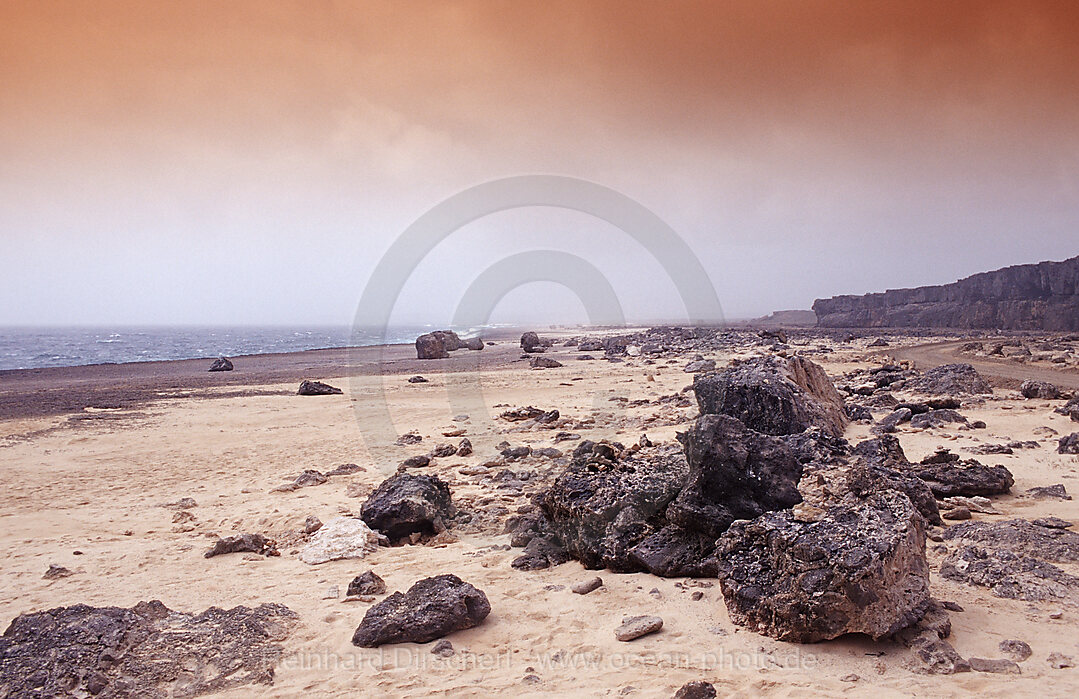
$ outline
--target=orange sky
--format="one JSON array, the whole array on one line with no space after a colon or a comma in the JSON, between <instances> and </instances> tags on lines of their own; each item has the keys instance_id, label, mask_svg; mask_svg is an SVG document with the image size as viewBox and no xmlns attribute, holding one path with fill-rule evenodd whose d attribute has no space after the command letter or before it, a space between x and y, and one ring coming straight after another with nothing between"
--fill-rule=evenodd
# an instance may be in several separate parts
<instances>
[{"instance_id":1,"label":"orange sky","mask_svg":"<svg viewBox=\"0 0 1079 699\"><path fill-rule=\"evenodd\" d=\"M148 264L165 256L196 269L182 249L226 235L249 247L268 240L281 252L253 263L249 285L264 290L294 255L347 253L355 271L286 309L298 315L322 293L354 298L371 250L385 250L396 232L438 200L475 182L521 172L557 172L595 179L640 199L671 221L703 257L751 263L767 257L791 271L821 245L819 265L866 235L906 235L917 245L949 239L941 259L903 262L890 278L869 246L855 254L866 273L845 287L824 273L739 306L752 314L783 305L807 306L815 295L951 279L986 267L1075 253L1079 162L1079 2L812 2L626 2L51 2L34 0L0 5L0 228L30 268L48 259L108 300L84 309L94 319L147 279L108 284L74 268L96 253ZM45 314L62 299L48 296L56 281L27 274L0 291L39 289ZM150 303L128 308L132 323L158 316ZM188 319L190 308L166 298L163 307ZM365 244L349 248L358 224ZM730 298L752 278L721 291ZM54 314L58 322L84 311Z\"/></svg>"}]
</instances>

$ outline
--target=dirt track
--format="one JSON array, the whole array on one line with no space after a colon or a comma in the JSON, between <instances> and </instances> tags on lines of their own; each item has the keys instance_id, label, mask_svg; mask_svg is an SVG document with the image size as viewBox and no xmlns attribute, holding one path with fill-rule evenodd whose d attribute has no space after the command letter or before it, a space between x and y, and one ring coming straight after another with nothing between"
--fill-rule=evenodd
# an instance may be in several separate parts
<instances>
[{"instance_id":1,"label":"dirt track","mask_svg":"<svg viewBox=\"0 0 1079 699\"><path fill-rule=\"evenodd\" d=\"M926 369L945 364L962 362L971 364L984 376L1002 379L1002 385L1016 385L1027 380L1037 380L1052 383L1062 388L1079 390L1079 373L1072 370L1024 365L1007 361L959 354L957 349L970 340L963 340L929 344L903 348L892 348L883 353L895 358L914 361L917 368Z\"/></svg>"}]
</instances>

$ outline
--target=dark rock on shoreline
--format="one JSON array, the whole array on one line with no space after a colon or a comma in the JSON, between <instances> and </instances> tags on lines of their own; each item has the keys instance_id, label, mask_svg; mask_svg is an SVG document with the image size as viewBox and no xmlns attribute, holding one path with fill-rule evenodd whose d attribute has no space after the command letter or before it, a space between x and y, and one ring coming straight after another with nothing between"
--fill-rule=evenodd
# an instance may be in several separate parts
<instances>
[{"instance_id":1,"label":"dark rock on shoreline","mask_svg":"<svg viewBox=\"0 0 1079 699\"><path fill-rule=\"evenodd\" d=\"M210 372L222 372L233 371L234 367L232 362L228 358L220 357L213 362L208 370Z\"/></svg>"},{"instance_id":2,"label":"dark rock on shoreline","mask_svg":"<svg viewBox=\"0 0 1079 699\"><path fill-rule=\"evenodd\" d=\"M417 581L406 593L396 592L368 610L352 638L353 645L371 648L386 644L403 642L424 643L441 638L455 631L472 628L480 624L491 612L490 603L483 592L454 575L441 575Z\"/></svg>"},{"instance_id":3,"label":"dark rock on shoreline","mask_svg":"<svg viewBox=\"0 0 1079 699\"><path fill-rule=\"evenodd\" d=\"M319 395L326 395L343 394L342 390L324 383L317 381L304 380L300 385L298 391L298 395L312 396Z\"/></svg>"}]
</instances>

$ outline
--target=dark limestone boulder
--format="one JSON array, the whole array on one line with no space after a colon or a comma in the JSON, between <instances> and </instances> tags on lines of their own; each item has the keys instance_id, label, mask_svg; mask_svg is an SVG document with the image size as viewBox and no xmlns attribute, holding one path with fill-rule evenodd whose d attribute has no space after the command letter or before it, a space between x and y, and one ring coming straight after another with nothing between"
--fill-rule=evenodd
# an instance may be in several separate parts
<instances>
[{"instance_id":1,"label":"dark limestone boulder","mask_svg":"<svg viewBox=\"0 0 1079 699\"><path fill-rule=\"evenodd\" d=\"M577 348L578 352L597 352L605 350L603 343L597 340L586 340L578 343Z\"/></svg>"},{"instance_id":2,"label":"dark limestone boulder","mask_svg":"<svg viewBox=\"0 0 1079 699\"><path fill-rule=\"evenodd\" d=\"M688 471L684 455L674 446L660 447L641 451L622 459L612 445L582 442L572 464L558 476L543 497L540 504L550 522L550 530L566 551L589 569L608 568L616 572L637 572L644 569L641 562L631 557L631 551L640 543L666 526L665 509L683 487Z\"/></svg>"},{"instance_id":3,"label":"dark limestone boulder","mask_svg":"<svg viewBox=\"0 0 1079 699\"><path fill-rule=\"evenodd\" d=\"M958 363L939 366L931 369L918 376L907 381L907 388L913 390L932 395L988 394L992 393L992 388L970 364Z\"/></svg>"},{"instance_id":4,"label":"dark limestone boulder","mask_svg":"<svg viewBox=\"0 0 1079 699\"><path fill-rule=\"evenodd\" d=\"M472 338L468 338L462 341L463 347L471 351L481 351L485 347L483 340L479 337L474 337Z\"/></svg>"},{"instance_id":5,"label":"dark limestone boulder","mask_svg":"<svg viewBox=\"0 0 1079 699\"><path fill-rule=\"evenodd\" d=\"M797 521L790 510L768 513L754 520L736 522L716 542L720 584L730 617L736 623L780 640L806 643L832 639L848 633L864 633L876 639L888 637L920 620L929 605L928 566L925 555L925 521L904 494L885 490L856 503L830 506L819 520L810 522Z\"/></svg>"},{"instance_id":6,"label":"dark limestone boulder","mask_svg":"<svg viewBox=\"0 0 1079 699\"><path fill-rule=\"evenodd\" d=\"M352 643L357 646L371 648L391 643L424 643L438 639L456 631L477 627L491 612L490 603L483 592L454 575L439 575L417 581L406 593L396 592L368 610L352 638Z\"/></svg>"},{"instance_id":7,"label":"dark limestone boulder","mask_svg":"<svg viewBox=\"0 0 1079 699\"><path fill-rule=\"evenodd\" d=\"M318 381L304 380L300 385L298 391L298 395L310 396L343 394L343 390Z\"/></svg>"},{"instance_id":8,"label":"dark limestone boulder","mask_svg":"<svg viewBox=\"0 0 1079 699\"><path fill-rule=\"evenodd\" d=\"M234 371L233 363L228 358L220 357L213 362L208 370L210 372L221 372Z\"/></svg>"},{"instance_id":9,"label":"dark limestone boulder","mask_svg":"<svg viewBox=\"0 0 1079 699\"><path fill-rule=\"evenodd\" d=\"M909 408L903 407L895 410L887 416L883 418L874 425L871 431L875 434L881 435L893 433L897 431L899 425L912 419L912 412Z\"/></svg>"},{"instance_id":10,"label":"dark limestone boulder","mask_svg":"<svg viewBox=\"0 0 1079 699\"><path fill-rule=\"evenodd\" d=\"M799 433L812 426L820 427L834 436L841 436L848 422L843 401L823 369L809 360L797 356L785 360L769 357L749 360L715 373L703 373L694 375L693 387L701 414L724 414L739 419L749 428L765 434L780 435Z\"/></svg>"},{"instance_id":11,"label":"dark limestone boulder","mask_svg":"<svg viewBox=\"0 0 1079 699\"><path fill-rule=\"evenodd\" d=\"M281 604L264 604L254 608L238 606L228 610L212 607L199 614L178 613L156 600L128 608L75 605L17 616L0 638L0 696L31 699L59 697L90 697L163 699L175 696L195 697L251 685L273 685L274 669L285 652L280 642L286 640L299 617Z\"/></svg>"},{"instance_id":12,"label":"dark limestone boulder","mask_svg":"<svg viewBox=\"0 0 1079 699\"><path fill-rule=\"evenodd\" d=\"M797 486L802 474L802 464L784 440L750 430L738 420L726 415L702 415L686 433L680 435L690 472L683 488L667 508L666 513L669 522L688 531L698 532L714 539L724 532L734 520L755 518L766 512L788 508L802 501Z\"/></svg>"},{"instance_id":13,"label":"dark limestone boulder","mask_svg":"<svg viewBox=\"0 0 1079 699\"><path fill-rule=\"evenodd\" d=\"M520 339L520 345L523 351L527 353L543 352L545 349L545 345L536 333L531 331L523 333Z\"/></svg>"},{"instance_id":14,"label":"dark limestone boulder","mask_svg":"<svg viewBox=\"0 0 1079 699\"><path fill-rule=\"evenodd\" d=\"M1042 381L1028 380L1021 384L1020 391L1023 397L1030 399L1038 399L1055 400L1060 398L1060 389L1053 384Z\"/></svg>"},{"instance_id":15,"label":"dark limestone boulder","mask_svg":"<svg viewBox=\"0 0 1079 699\"><path fill-rule=\"evenodd\" d=\"M987 496L1008 493L1014 484L1014 479L1010 471L1004 466L986 466L973 459L929 464L913 464L910 468L912 473L927 483L935 496L939 499L955 496Z\"/></svg>"},{"instance_id":16,"label":"dark limestone boulder","mask_svg":"<svg viewBox=\"0 0 1079 699\"><path fill-rule=\"evenodd\" d=\"M542 369L563 367L563 364L549 357L538 356L530 357L529 364L531 368L540 368Z\"/></svg>"},{"instance_id":17,"label":"dark limestone boulder","mask_svg":"<svg viewBox=\"0 0 1079 699\"><path fill-rule=\"evenodd\" d=\"M1060 454L1064 454L1079 455L1079 433L1074 433L1059 439L1057 453Z\"/></svg>"},{"instance_id":18,"label":"dark limestone boulder","mask_svg":"<svg viewBox=\"0 0 1079 699\"><path fill-rule=\"evenodd\" d=\"M361 507L361 519L370 527L382 533L393 542L408 538L411 534L432 535L447 529L455 513L448 484L434 476L399 473L383 481Z\"/></svg>"},{"instance_id":19,"label":"dark limestone boulder","mask_svg":"<svg viewBox=\"0 0 1079 699\"><path fill-rule=\"evenodd\" d=\"M418 359L439 359L448 357L448 350L444 338L441 333L433 332L421 335L416 339L415 344Z\"/></svg>"}]
</instances>

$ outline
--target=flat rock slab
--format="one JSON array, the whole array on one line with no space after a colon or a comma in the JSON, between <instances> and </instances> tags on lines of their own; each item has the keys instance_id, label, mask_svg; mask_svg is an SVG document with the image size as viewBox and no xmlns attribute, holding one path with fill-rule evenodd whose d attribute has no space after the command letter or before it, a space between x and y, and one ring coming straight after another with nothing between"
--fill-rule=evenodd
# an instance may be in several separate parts
<instances>
[{"instance_id":1,"label":"flat rock slab","mask_svg":"<svg viewBox=\"0 0 1079 699\"><path fill-rule=\"evenodd\" d=\"M283 649L278 643L286 639L299 616L280 604L263 604L254 608L240 606L227 610L212 607L197 615L173 611L157 600L125 608L76 605L18 616L0 638L0 689L5 697L121 697L159 699L176 696L192 697L253 684L271 685Z\"/></svg>"},{"instance_id":2,"label":"flat rock slab","mask_svg":"<svg viewBox=\"0 0 1079 699\"><path fill-rule=\"evenodd\" d=\"M615 630L615 636L618 641L627 642L660 631L663 625L663 621L660 617L643 615L645 616L628 616L623 618L622 626Z\"/></svg>"}]
</instances>

